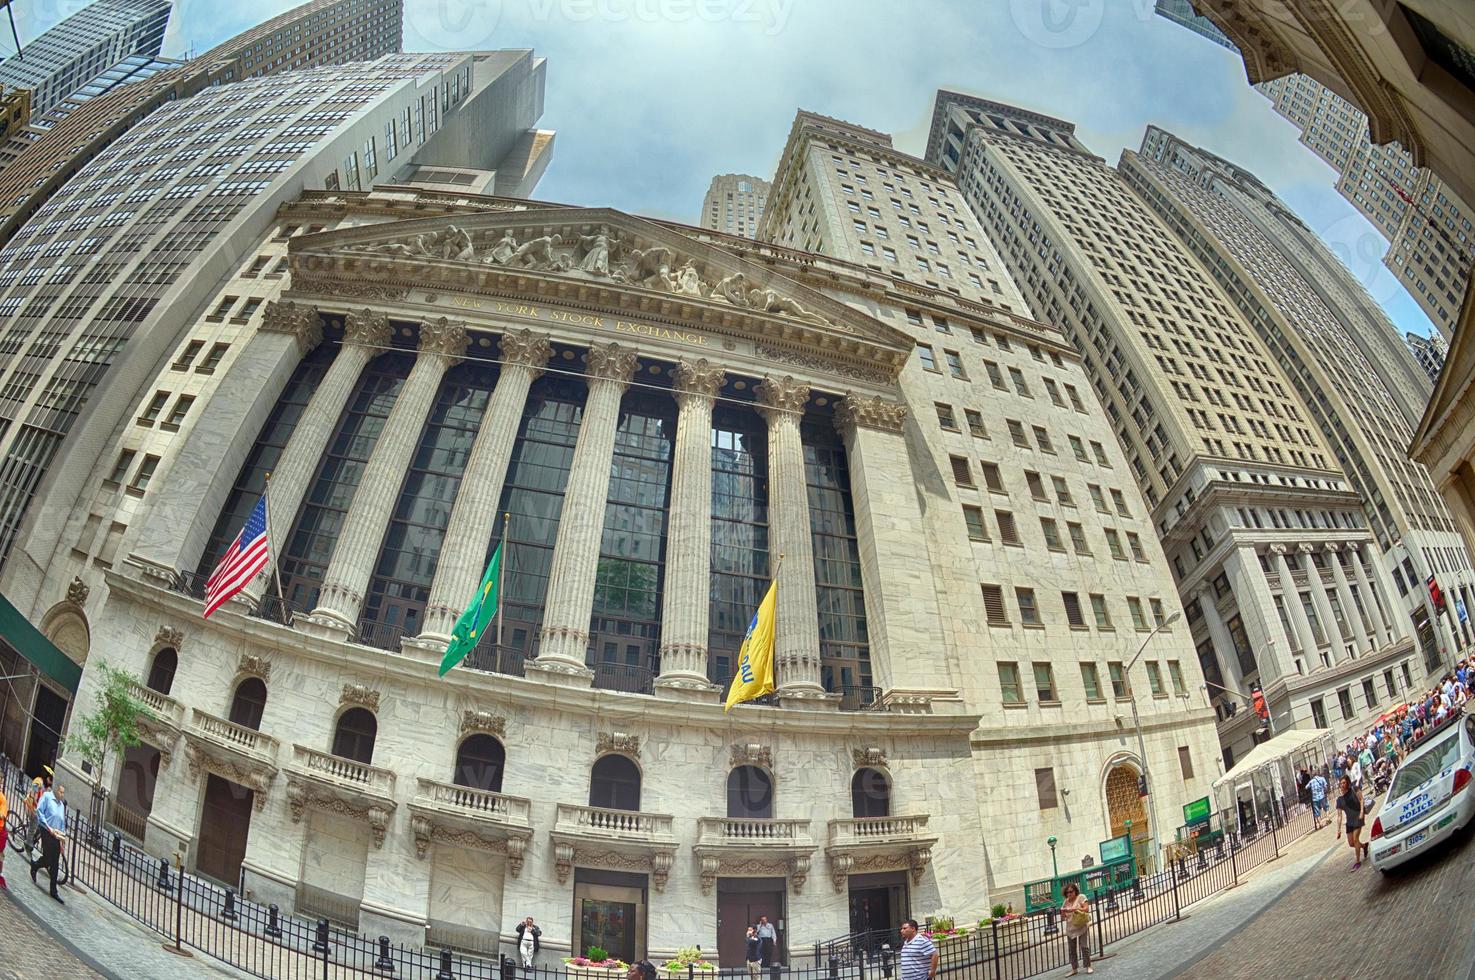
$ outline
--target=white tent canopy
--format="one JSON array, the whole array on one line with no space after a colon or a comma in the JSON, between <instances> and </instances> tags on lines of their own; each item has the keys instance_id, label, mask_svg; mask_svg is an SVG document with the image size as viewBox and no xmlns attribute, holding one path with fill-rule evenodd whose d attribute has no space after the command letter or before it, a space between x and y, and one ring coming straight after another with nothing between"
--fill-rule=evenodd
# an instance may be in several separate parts
<instances>
[{"instance_id":1,"label":"white tent canopy","mask_svg":"<svg viewBox=\"0 0 1475 980\"><path fill-rule=\"evenodd\" d=\"M1216 791L1222 786L1231 785L1249 778L1255 772L1294 754L1300 753L1319 740L1325 740L1330 748L1332 733L1330 729L1313 728L1309 729L1294 729L1281 733L1266 741L1257 745L1248 753L1229 771L1214 781L1213 787Z\"/></svg>"}]
</instances>

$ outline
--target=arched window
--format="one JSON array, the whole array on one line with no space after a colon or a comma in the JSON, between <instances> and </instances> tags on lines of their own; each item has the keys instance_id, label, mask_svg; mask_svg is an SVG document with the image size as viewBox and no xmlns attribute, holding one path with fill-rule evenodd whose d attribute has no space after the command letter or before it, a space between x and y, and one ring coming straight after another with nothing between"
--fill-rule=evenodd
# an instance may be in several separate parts
<instances>
[{"instance_id":1,"label":"arched window","mask_svg":"<svg viewBox=\"0 0 1475 980\"><path fill-rule=\"evenodd\" d=\"M641 774L635 763L625 755L605 755L597 760L591 770L590 797L590 806L629 811L640 810Z\"/></svg>"},{"instance_id":2,"label":"arched window","mask_svg":"<svg viewBox=\"0 0 1475 980\"><path fill-rule=\"evenodd\" d=\"M731 818L773 818L773 784L771 776L764 770L755 766L745 765L733 769L729 774L727 788L727 816Z\"/></svg>"},{"instance_id":3,"label":"arched window","mask_svg":"<svg viewBox=\"0 0 1475 980\"><path fill-rule=\"evenodd\" d=\"M147 680L147 687L161 694L168 695L171 690L178 663L176 651L170 647L165 647L157 652L154 657Z\"/></svg>"},{"instance_id":4,"label":"arched window","mask_svg":"<svg viewBox=\"0 0 1475 980\"><path fill-rule=\"evenodd\" d=\"M231 722L253 730L259 730L267 695L266 685L257 677L247 677L237 686L232 701L228 717Z\"/></svg>"},{"instance_id":5,"label":"arched window","mask_svg":"<svg viewBox=\"0 0 1475 980\"><path fill-rule=\"evenodd\" d=\"M453 778L454 784L492 792L501 792L505 760L505 750L501 742L487 734L477 733L464 740L458 749Z\"/></svg>"},{"instance_id":6,"label":"arched window","mask_svg":"<svg viewBox=\"0 0 1475 980\"><path fill-rule=\"evenodd\" d=\"M881 772L873 768L860 768L853 776L851 789L853 806L853 816L857 818L886 817L890 815L890 788L886 776Z\"/></svg>"},{"instance_id":7,"label":"arched window","mask_svg":"<svg viewBox=\"0 0 1475 980\"><path fill-rule=\"evenodd\" d=\"M332 754L365 764L371 764L378 722L372 713L362 707L355 707L343 713L338 720L334 736Z\"/></svg>"}]
</instances>

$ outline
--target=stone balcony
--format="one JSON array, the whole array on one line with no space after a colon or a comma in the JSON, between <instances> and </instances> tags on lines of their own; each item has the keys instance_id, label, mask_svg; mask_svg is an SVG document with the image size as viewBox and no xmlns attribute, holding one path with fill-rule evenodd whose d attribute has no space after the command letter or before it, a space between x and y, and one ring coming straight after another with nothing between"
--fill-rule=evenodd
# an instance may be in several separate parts
<instances>
[{"instance_id":1,"label":"stone balcony","mask_svg":"<svg viewBox=\"0 0 1475 980\"><path fill-rule=\"evenodd\" d=\"M170 763L184 725L184 706L177 700L139 684L130 684L130 694L147 706L151 716L140 716L137 723L142 741L158 749L161 757L161 766L167 767Z\"/></svg>"},{"instance_id":2,"label":"stone balcony","mask_svg":"<svg viewBox=\"0 0 1475 980\"><path fill-rule=\"evenodd\" d=\"M420 778L416 797L409 804L417 857L423 859L430 844L436 841L505 854L513 878L520 874L527 845L532 835L529 800L475 788Z\"/></svg>"},{"instance_id":3,"label":"stone balcony","mask_svg":"<svg viewBox=\"0 0 1475 980\"><path fill-rule=\"evenodd\" d=\"M188 726L182 730L186 743L186 757L191 779L198 779L201 769L252 790L254 807L259 811L264 806L267 793L278 771L279 744L276 739L255 730L195 708Z\"/></svg>"},{"instance_id":4,"label":"stone balcony","mask_svg":"<svg viewBox=\"0 0 1475 980\"><path fill-rule=\"evenodd\" d=\"M392 771L295 744L293 748L293 758L286 770L288 801L294 823L300 821L305 807L309 806L362 820L370 826L376 848L382 847L390 816L398 805L394 797L395 775Z\"/></svg>"},{"instance_id":5,"label":"stone balcony","mask_svg":"<svg viewBox=\"0 0 1475 980\"><path fill-rule=\"evenodd\" d=\"M650 873L657 891L663 891L678 846L673 829L674 818L670 815L559 803L551 837L554 847L556 872L560 883L565 883L574 865Z\"/></svg>"},{"instance_id":6,"label":"stone balcony","mask_svg":"<svg viewBox=\"0 0 1475 980\"><path fill-rule=\"evenodd\" d=\"M761 875L789 876L797 894L801 892L808 875L815 843L810 833L809 819L741 818L708 817L699 819L697 839L693 849L699 864L703 894L709 894L719 875L763 876Z\"/></svg>"},{"instance_id":7,"label":"stone balcony","mask_svg":"<svg viewBox=\"0 0 1475 980\"><path fill-rule=\"evenodd\" d=\"M829 821L829 841L826 848L833 883L837 892L845 892L849 874L902 870L910 870L915 884L919 882L931 858L931 848L939 838L928 833L928 814L838 819Z\"/></svg>"}]
</instances>

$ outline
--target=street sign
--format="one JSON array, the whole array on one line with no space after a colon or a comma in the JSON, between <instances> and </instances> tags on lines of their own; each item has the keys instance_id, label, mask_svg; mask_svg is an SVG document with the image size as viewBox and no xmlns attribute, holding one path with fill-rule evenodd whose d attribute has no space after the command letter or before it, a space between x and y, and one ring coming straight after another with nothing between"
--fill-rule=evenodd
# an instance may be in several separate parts
<instances>
[{"instance_id":1,"label":"street sign","mask_svg":"<svg viewBox=\"0 0 1475 980\"><path fill-rule=\"evenodd\" d=\"M1183 806L1184 824L1189 825L1208 820L1211 814L1210 798L1206 796Z\"/></svg>"},{"instance_id":2,"label":"street sign","mask_svg":"<svg viewBox=\"0 0 1475 980\"><path fill-rule=\"evenodd\" d=\"M1148 788L1147 777L1144 775L1140 775L1138 781L1139 796L1144 797L1148 796Z\"/></svg>"},{"instance_id":3,"label":"street sign","mask_svg":"<svg viewBox=\"0 0 1475 980\"><path fill-rule=\"evenodd\" d=\"M1456 607L1458 618L1461 623L1469 623L1469 618L1466 606L1463 598L1456 596Z\"/></svg>"}]
</instances>

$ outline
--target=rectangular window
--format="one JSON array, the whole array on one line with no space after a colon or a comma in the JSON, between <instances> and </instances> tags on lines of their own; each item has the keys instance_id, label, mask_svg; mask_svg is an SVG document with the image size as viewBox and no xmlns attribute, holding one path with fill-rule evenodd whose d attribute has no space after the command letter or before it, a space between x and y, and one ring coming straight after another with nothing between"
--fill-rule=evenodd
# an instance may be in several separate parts
<instances>
[{"instance_id":1,"label":"rectangular window","mask_svg":"<svg viewBox=\"0 0 1475 980\"><path fill-rule=\"evenodd\" d=\"M1034 437L1037 445L1040 450L1047 453L1054 453L1053 446L1046 430L1040 426L1033 426Z\"/></svg>"},{"instance_id":2,"label":"rectangular window","mask_svg":"<svg viewBox=\"0 0 1475 980\"><path fill-rule=\"evenodd\" d=\"M960 355L957 351L945 350L944 352L949 371L952 377L966 380L967 376L961 361Z\"/></svg>"},{"instance_id":3,"label":"rectangular window","mask_svg":"<svg viewBox=\"0 0 1475 980\"><path fill-rule=\"evenodd\" d=\"M1127 697L1127 691L1123 662L1108 662L1109 676L1113 691L1113 696L1118 699L1123 699Z\"/></svg>"},{"instance_id":4,"label":"rectangular window","mask_svg":"<svg viewBox=\"0 0 1475 980\"><path fill-rule=\"evenodd\" d=\"M1146 661L1144 665L1149 679L1150 689L1153 697L1163 697L1167 694L1164 689L1158 661Z\"/></svg>"},{"instance_id":5,"label":"rectangular window","mask_svg":"<svg viewBox=\"0 0 1475 980\"><path fill-rule=\"evenodd\" d=\"M249 297L232 319L243 320L249 319L261 306L264 301L262 297Z\"/></svg>"},{"instance_id":6,"label":"rectangular window","mask_svg":"<svg viewBox=\"0 0 1475 980\"><path fill-rule=\"evenodd\" d=\"M1165 626L1166 622L1166 618L1165 609L1162 600L1158 598L1150 598L1149 603L1155 626L1159 626L1169 630L1170 628Z\"/></svg>"},{"instance_id":7,"label":"rectangular window","mask_svg":"<svg viewBox=\"0 0 1475 980\"><path fill-rule=\"evenodd\" d=\"M1049 703L1058 702L1059 698L1055 689L1052 665L1048 662L1033 662L1033 668L1034 678L1038 700L1042 703Z\"/></svg>"},{"instance_id":8,"label":"rectangular window","mask_svg":"<svg viewBox=\"0 0 1475 980\"><path fill-rule=\"evenodd\" d=\"M1029 444L1022 423L1017 420L1009 419L1006 420L1011 436L1012 441L1015 446L1025 448L1029 448Z\"/></svg>"},{"instance_id":9,"label":"rectangular window","mask_svg":"<svg viewBox=\"0 0 1475 980\"><path fill-rule=\"evenodd\" d=\"M1052 482L1057 501L1061 506L1073 506L1073 498L1063 477L1057 476L1052 476Z\"/></svg>"},{"instance_id":10,"label":"rectangular window","mask_svg":"<svg viewBox=\"0 0 1475 980\"><path fill-rule=\"evenodd\" d=\"M1041 524L1043 535L1048 549L1054 551L1065 551L1059 534L1057 522L1053 519L1041 517Z\"/></svg>"},{"instance_id":11,"label":"rectangular window","mask_svg":"<svg viewBox=\"0 0 1475 980\"><path fill-rule=\"evenodd\" d=\"M1002 482L1000 470L995 463L981 460L979 465L983 475L985 487L991 492L1002 493L1006 492Z\"/></svg>"},{"instance_id":12,"label":"rectangular window","mask_svg":"<svg viewBox=\"0 0 1475 980\"><path fill-rule=\"evenodd\" d=\"M1081 523L1067 522L1067 529L1072 543L1072 547L1075 553L1083 555L1091 554Z\"/></svg>"},{"instance_id":13,"label":"rectangular window","mask_svg":"<svg viewBox=\"0 0 1475 980\"><path fill-rule=\"evenodd\" d=\"M1180 767L1184 781L1193 779L1194 773L1190 748L1187 746L1179 746L1178 751Z\"/></svg>"},{"instance_id":14,"label":"rectangular window","mask_svg":"<svg viewBox=\"0 0 1475 980\"><path fill-rule=\"evenodd\" d=\"M136 454L134 450L123 450L120 454L113 469L107 478L108 483L121 484L131 466Z\"/></svg>"},{"instance_id":15,"label":"rectangular window","mask_svg":"<svg viewBox=\"0 0 1475 980\"><path fill-rule=\"evenodd\" d=\"M1090 461L1083 443L1077 436L1071 435L1067 438L1075 456L1079 461L1086 462Z\"/></svg>"},{"instance_id":16,"label":"rectangular window","mask_svg":"<svg viewBox=\"0 0 1475 980\"><path fill-rule=\"evenodd\" d=\"M1322 698L1316 698L1310 702L1313 718L1314 725L1318 728L1328 728L1328 722L1324 702Z\"/></svg>"},{"instance_id":17,"label":"rectangular window","mask_svg":"<svg viewBox=\"0 0 1475 980\"><path fill-rule=\"evenodd\" d=\"M211 317L222 318L226 317L239 299L237 296L224 296L218 303L216 307L210 315Z\"/></svg>"},{"instance_id":18,"label":"rectangular window","mask_svg":"<svg viewBox=\"0 0 1475 980\"><path fill-rule=\"evenodd\" d=\"M1002 699L1005 704L1015 705L1024 703L1017 664L1010 662L999 662L997 666Z\"/></svg>"},{"instance_id":19,"label":"rectangular window","mask_svg":"<svg viewBox=\"0 0 1475 980\"><path fill-rule=\"evenodd\" d=\"M987 620L990 626L1008 626L1009 622L1002 597L1002 590L1000 586L996 585L983 584L981 587L984 600Z\"/></svg>"},{"instance_id":20,"label":"rectangular window","mask_svg":"<svg viewBox=\"0 0 1475 980\"><path fill-rule=\"evenodd\" d=\"M1384 677L1389 699L1397 700L1397 689L1393 670L1391 668L1384 671Z\"/></svg>"},{"instance_id":21,"label":"rectangular window","mask_svg":"<svg viewBox=\"0 0 1475 980\"><path fill-rule=\"evenodd\" d=\"M1093 440L1089 443L1092 449L1097 463L1105 467L1112 466L1107 457L1102 444L1097 441Z\"/></svg>"},{"instance_id":22,"label":"rectangular window","mask_svg":"<svg viewBox=\"0 0 1475 980\"><path fill-rule=\"evenodd\" d=\"M956 486L971 488L975 486L968 460L959 456L949 456L950 461Z\"/></svg>"},{"instance_id":23,"label":"rectangular window","mask_svg":"<svg viewBox=\"0 0 1475 980\"><path fill-rule=\"evenodd\" d=\"M1097 629L1108 630L1113 629L1109 610L1104 595L1098 594L1089 594Z\"/></svg>"},{"instance_id":24,"label":"rectangular window","mask_svg":"<svg viewBox=\"0 0 1475 980\"><path fill-rule=\"evenodd\" d=\"M965 420L971 435L978 438L988 438L986 428L980 412L973 409L965 409Z\"/></svg>"},{"instance_id":25,"label":"rectangular window","mask_svg":"<svg viewBox=\"0 0 1475 980\"><path fill-rule=\"evenodd\" d=\"M176 401L168 417L162 425L166 428L172 427L176 428L182 423L194 401L194 396L188 395L181 395Z\"/></svg>"},{"instance_id":26,"label":"rectangular window","mask_svg":"<svg viewBox=\"0 0 1475 980\"><path fill-rule=\"evenodd\" d=\"M1016 598L1020 612L1022 624L1028 626L1036 626L1041 624L1034 591L1028 588L1016 588Z\"/></svg>"},{"instance_id":27,"label":"rectangular window","mask_svg":"<svg viewBox=\"0 0 1475 980\"><path fill-rule=\"evenodd\" d=\"M984 361L984 365L989 378L994 388L1005 390L1006 387L1003 376L997 363L990 361Z\"/></svg>"},{"instance_id":28,"label":"rectangular window","mask_svg":"<svg viewBox=\"0 0 1475 980\"><path fill-rule=\"evenodd\" d=\"M157 421L169 397L169 393L165 391L156 391L136 421L141 425L151 425Z\"/></svg>"},{"instance_id":29,"label":"rectangular window","mask_svg":"<svg viewBox=\"0 0 1475 980\"><path fill-rule=\"evenodd\" d=\"M1120 516L1127 517L1131 516L1124 497L1121 491L1113 488L1110 492L1116 511Z\"/></svg>"},{"instance_id":30,"label":"rectangular window","mask_svg":"<svg viewBox=\"0 0 1475 980\"><path fill-rule=\"evenodd\" d=\"M1126 560L1127 557L1123 548L1118 532L1112 528L1105 528L1104 533L1108 546L1109 552L1114 559L1121 560Z\"/></svg>"},{"instance_id":31,"label":"rectangular window","mask_svg":"<svg viewBox=\"0 0 1475 980\"><path fill-rule=\"evenodd\" d=\"M919 354L923 368L928 371L940 374L935 357L935 352L931 346L923 344L918 345Z\"/></svg>"},{"instance_id":32,"label":"rectangular window","mask_svg":"<svg viewBox=\"0 0 1475 980\"><path fill-rule=\"evenodd\" d=\"M1083 615L1078 593L1074 592L1061 592L1062 600L1068 623L1072 628L1082 628L1086 626Z\"/></svg>"},{"instance_id":33,"label":"rectangular window","mask_svg":"<svg viewBox=\"0 0 1475 980\"><path fill-rule=\"evenodd\" d=\"M1058 802L1055 779L1053 768L1035 769L1035 774L1039 806L1042 811L1058 807Z\"/></svg>"},{"instance_id":34,"label":"rectangular window","mask_svg":"<svg viewBox=\"0 0 1475 980\"><path fill-rule=\"evenodd\" d=\"M1339 707L1341 712L1342 720L1349 720L1354 716L1354 712L1350 692L1350 688L1343 688L1337 692Z\"/></svg>"},{"instance_id":35,"label":"rectangular window","mask_svg":"<svg viewBox=\"0 0 1475 980\"><path fill-rule=\"evenodd\" d=\"M1019 537L1013 514L1007 511L995 510L995 516L1000 532L1002 542L1007 545L1020 546L1022 543Z\"/></svg>"},{"instance_id":36,"label":"rectangular window","mask_svg":"<svg viewBox=\"0 0 1475 980\"><path fill-rule=\"evenodd\" d=\"M1041 475L1038 472L1026 470L1025 474L1028 486L1032 497L1037 500L1046 501L1049 499L1046 493Z\"/></svg>"},{"instance_id":37,"label":"rectangular window","mask_svg":"<svg viewBox=\"0 0 1475 980\"><path fill-rule=\"evenodd\" d=\"M1377 699L1373 677L1368 677L1361 682L1366 703L1369 708L1374 708L1377 704Z\"/></svg>"},{"instance_id":38,"label":"rectangular window","mask_svg":"<svg viewBox=\"0 0 1475 980\"><path fill-rule=\"evenodd\" d=\"M1149 629L1140 598L1135 596L1127 596L1127 602L1130 615L1135 629L1141 631L1145 631Z\"/></svg>"},{"instance_id":39,"label":"rectangular window","mask_svg":"<svg viewBox=\"0 0 1475 980\"><path fill-rule=\"evenodd\" d=\"M129 489L137 494L142 494L147 488L153 476L159 461L159 457L151 454L145 456L131 484Z\"/></svg>"},{"instance_id":40,"label":"rectangular window","mask_svg":"<svg viewBox=\"0 0 1475 980\"><path fill-rule=\"evenodd\" d=\"M229 347L228 343L215 343L211 348L206 357L196 369L196 373L208 374L213 372L225 355Z\"/></svg>"},{"instance_id":41,"label":"rectangular window","mask_svg":"<svg viewBox=\"0 0 1475 980\"><path fill-rule=\"evenodd\" d=\"M987 532L982 509L976 506L963 505L962 509L969 538L976 541L984 541L988 540Z\"/></svg>"},{"instance_id":42,"label":"rectangular window","mask_svg":"<svg viewBox=\"0 0 1475 980\"><path fill-rule=\"evenodd\" d=\"M1175 695L1182 696L1187 693L1185 682L1180 661L1170 659L1167 663L1170 681L1172 685Z\"/></svg>"},{"instance_id":43,"label":"rectangular window","mask_svg":"<svg viewBox=\"0 0 1475 980\"><path fill-rule=\"evenodd\" d=\"M1011 366L1008 370L1013 386L1018 394L1025 397L1033 397L1021 371Z\"/></svg>"},{"instance_id":44,"label":"rectangular window","mask_svg":"<svg viewBox=\"0 0 1475 980\"><path fill-rule=\"evenodd\" d=\"M1133 557L1136 561L1146 563L1148 560L1139 535L1134 532L1127 532L1126 534L1128 545Z\"/></svg>"},{"instance_id":45,"label":"rectangular window","mask_svg":"<svg viewBox=\"0 0 1475 980\"><path fill-rule=\"evenodd\" d=\"M1109 512L1101 486L1089 483L1088 488L1094 506L1097 511L1101 513L1109 513Z\"/></svg>"},{"instance_id":46,"label":"rectangular window","mask_svg":"<svg viewBox=\"0 0 1475 980\"><path fill-rule=\"evenodd\" d=\"M957 432L958 428L952 406L941 403L935 403L935 407L940 426L945 430Z\"/></svg>"},{"instance_id":47,"label":"rectangular window","mask_svg":"<svg viewBox=\"0 0 1475 980\"><path fill-rule=\"evenodd\" d=\"M186 370L204 346L204 341L194 340L188 343L177 359L171 366L172 370Z\"/></svg>"},{"instance_id":48,"label":"rectangular window","mask_svg":"<svg viewBox=\"0 0 1475 980\"><path fill-rule=\"evenodd\" d=\"M1080 668L1085 695L1088 701L1095 701L1102 700L1102 696L1099 681L1099 671L1096 663L1081 663Z\"/></svg>"}]
</instances>

